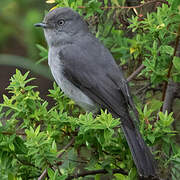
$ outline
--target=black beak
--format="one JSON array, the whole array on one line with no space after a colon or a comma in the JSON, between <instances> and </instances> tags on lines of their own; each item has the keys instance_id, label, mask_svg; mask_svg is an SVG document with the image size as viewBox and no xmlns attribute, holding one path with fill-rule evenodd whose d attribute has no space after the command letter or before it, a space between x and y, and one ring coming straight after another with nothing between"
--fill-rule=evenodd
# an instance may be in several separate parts
<instances>
[{"instance_id":1,"label":"black beak","mask_svg":"<svg viewBox=\"0 0 180 180\"><path fill-rule=\"evenodd\" d=\"M46 28L48 27L47 24L43 23L38 23L34 24L35 27L39 27Z\"/></svg>"}]
</instances>

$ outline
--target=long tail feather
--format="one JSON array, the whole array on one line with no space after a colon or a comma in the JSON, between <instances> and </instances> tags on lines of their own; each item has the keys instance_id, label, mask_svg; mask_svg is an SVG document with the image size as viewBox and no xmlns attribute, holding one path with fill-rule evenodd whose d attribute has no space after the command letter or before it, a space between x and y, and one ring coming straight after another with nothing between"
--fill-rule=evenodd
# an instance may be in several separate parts
<instances>
[{"instance_id":1,"label":"long tail feather","mask_svg":"<svg viewBox=\"0 0 180 180\"><path fill-rule=\"evenodd\" d=\"M156 176L156 170L155 161L149 149L145 143L142 137L138 131L137 132L136 128L131 129L130 127L125 124L122 123L122 129L123 131L129 146L131 152L133 157L133 159L137 168L139 175L143 177L152 177Z\"/></svg>"}]
</instances>

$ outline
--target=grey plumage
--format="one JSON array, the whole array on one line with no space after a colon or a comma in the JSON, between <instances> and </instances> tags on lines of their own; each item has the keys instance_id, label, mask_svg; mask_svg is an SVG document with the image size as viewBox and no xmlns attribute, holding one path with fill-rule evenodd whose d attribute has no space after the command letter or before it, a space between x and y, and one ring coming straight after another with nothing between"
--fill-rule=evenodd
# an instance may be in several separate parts
<instances>
[{"instance_id":1,"label":"grey plumage","mask_svg":"<svg viewBox=\"0 0 180 180\"><path fill-rule=\"evenodd\" d=\"M108 49L105 48L102 43L89 32L87 24L80 16L80 15L69 8L57 8L47 14L43 23L36 25L38 26L43 26L45 35L49 48L49 53L48 62L52 73L55 79L58 84L66 94L87 111L95 112L100 108L109 110L115 118L120 118L122 127L124 133L131 151L136 166L140 175L144 177L155 176L155 166L153 157L149 149L144 142L129 114L129 108L131 108L136 116L137 118L137 113L128 89L128 86L121 70L117 65Z\"/></svg>"}]
</instances>

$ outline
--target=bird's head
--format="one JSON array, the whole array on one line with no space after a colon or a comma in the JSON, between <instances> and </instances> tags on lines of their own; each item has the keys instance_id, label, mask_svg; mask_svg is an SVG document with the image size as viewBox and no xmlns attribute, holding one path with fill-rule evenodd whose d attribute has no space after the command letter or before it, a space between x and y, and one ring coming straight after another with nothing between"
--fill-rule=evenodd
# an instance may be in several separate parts
<instances>
[{"instance_id":1,"label":"bird's head","mask_svg":"<svg viewBox=\"0 0 180 180\"><path fill-rule=\"evenodd\" d=\"M43 22L35 24L36 27L42 27L44 30L45 35L48 45L50 46L62 44L68 42L68 41L71 42L73 38L81 34L88 32L88 26L87 24L81 17L78 13L69 8L55 8L46 15L43 21Z\"/></svg>"}]
</instances>

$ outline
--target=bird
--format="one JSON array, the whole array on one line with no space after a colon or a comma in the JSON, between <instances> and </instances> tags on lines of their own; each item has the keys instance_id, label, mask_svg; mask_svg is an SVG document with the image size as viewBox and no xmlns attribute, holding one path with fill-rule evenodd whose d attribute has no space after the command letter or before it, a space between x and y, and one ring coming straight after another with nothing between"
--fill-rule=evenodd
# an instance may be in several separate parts
<instances>
[{"instance_id":1,"label":"bird","mask_svg":"<svg viewBox=\"0 0 180 180\"><path fill-rule=\"evenodd\" d=\"M130 108L136 115L136 110L134 104L127 82L123 75L122 68L118 66L109 50L101 43L99 39L94 36L90 31L87 23L79 13L68 7L60 7L52 10L46 14L42 22L34 25L43 28L46 41L48 45L48 63L52 74L55 80L64 93L87 112L97 113L100 109L107 110L115 118L120 118L121 123L121 128L124 134L131 152L133 159L140 177L156 177L156 167L154 158L150 150L144 141L133 119L130 114Z\"/></svg>"}]
</instances>

